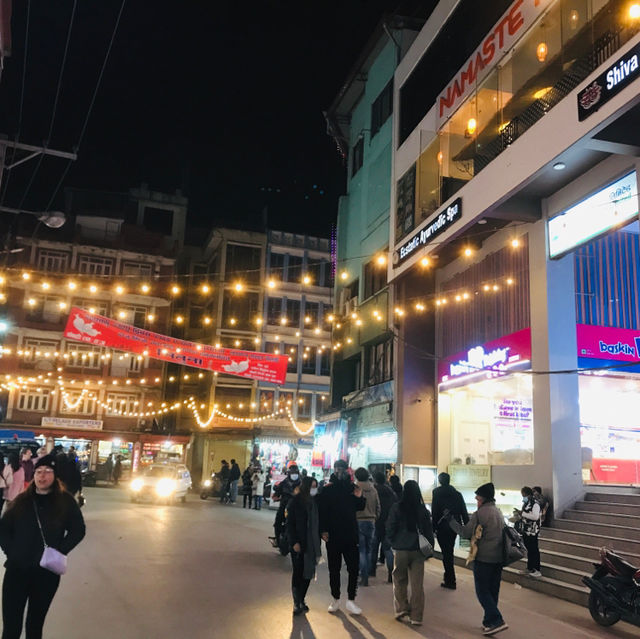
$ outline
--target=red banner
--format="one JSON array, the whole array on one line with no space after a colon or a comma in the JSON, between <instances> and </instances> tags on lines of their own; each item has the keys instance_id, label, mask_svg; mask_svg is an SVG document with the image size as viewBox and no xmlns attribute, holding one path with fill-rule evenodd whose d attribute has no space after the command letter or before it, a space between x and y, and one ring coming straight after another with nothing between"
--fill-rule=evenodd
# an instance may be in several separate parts
<instances>
[{"instance_id":1,"label":"red banner","mask_svg":"<svg viewBox=\"0 0 640 639\"><path fill-rule=\"evenodd\" d=\"M215 347L174 338L142 329L102 316L90 313L77 307L72 307L64 333L66 338L97 346L102 346L146 356L156 359L212 371L234 375L241 377L281 384L285 382L288 360L288 356Z\"/></svg>"}]
</instances>

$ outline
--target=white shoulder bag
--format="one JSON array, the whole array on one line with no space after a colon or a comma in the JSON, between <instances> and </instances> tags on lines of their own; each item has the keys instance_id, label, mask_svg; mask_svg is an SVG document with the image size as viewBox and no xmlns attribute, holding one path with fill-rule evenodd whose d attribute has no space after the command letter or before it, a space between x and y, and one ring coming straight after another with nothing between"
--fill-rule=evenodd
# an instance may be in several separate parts
<instances>
[{"instance_id":1,"label":"white shoulder bag","mask_svg":"<svg viewBox=\"0 0 640 639\"><path fill-rule=\"evenodd\" d=\"M34 508L44 547L44 550L39 565L43 568L59 575L65 574L67 567L67 559L66 555L47 545L41 524L36 503L34 501Z\"/></svg>"}]
</instances>

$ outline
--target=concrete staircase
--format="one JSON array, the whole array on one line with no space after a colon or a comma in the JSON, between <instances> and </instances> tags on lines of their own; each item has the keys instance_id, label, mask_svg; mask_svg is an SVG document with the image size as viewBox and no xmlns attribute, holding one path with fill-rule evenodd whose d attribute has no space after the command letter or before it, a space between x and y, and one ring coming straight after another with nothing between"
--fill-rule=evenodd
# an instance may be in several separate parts
<instances>
[{"instance_id":1,"label":"concrete staircase","mask_svg":"<svg viewBox=\"0 0 640 639\"><path fill-rule=\"evenodd\" d=\"M598 550L602 545L612 548L630 562L640 567L640 493L620 493L588 492L583 500L576 502L572 508L565 511L562 518L554 520L551 527L544 527L540 535L541 567L543 577L536 579L516 574L518 570L526 568L525 561L505 569L503 578L508 581L582 605L587 605L589 591L581 582L582 577L593 573L593 563L599 560Z\"/></svg>"}]
</instances>

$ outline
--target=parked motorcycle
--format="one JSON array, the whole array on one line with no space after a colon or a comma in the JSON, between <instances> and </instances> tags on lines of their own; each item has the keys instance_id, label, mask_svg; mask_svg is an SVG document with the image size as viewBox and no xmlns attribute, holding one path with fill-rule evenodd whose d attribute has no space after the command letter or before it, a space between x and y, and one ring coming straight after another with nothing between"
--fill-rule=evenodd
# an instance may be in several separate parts
<instances>
[{"instance_id":1,"label":"parked motorcycle","mask_svg":"<svg viewBox=\"0 0 640 639\"><path fill-rule=\"evenodd\" d=\"M591 589L588 605L591 616L601 626L611 626L621 620L640 627L640 569L626 561L612 551L603 547L600 551L601 564L594 564L595 571L592 577L583 577L582 581Z\"/></svg>"}]
</instances>

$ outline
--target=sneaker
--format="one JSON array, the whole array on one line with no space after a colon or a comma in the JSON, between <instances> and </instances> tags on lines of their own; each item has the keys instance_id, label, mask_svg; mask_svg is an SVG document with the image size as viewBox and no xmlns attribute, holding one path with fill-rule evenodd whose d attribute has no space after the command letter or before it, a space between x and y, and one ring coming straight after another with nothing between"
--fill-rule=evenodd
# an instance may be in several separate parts
<instances>
[{"instance_id":1,"label":"sneaker","mask_svg":"<svg viewBox=\"0 0 640 639\"><path fill-rule=\"evenodd\" d=\"M456 590L456 584L451 584L444 582L443 582L439 585L443 588L447 589Z\"/></svg>"},{"instance_id":2,"label":"sneaker","mask_svg":"<svg viewBox=\"0 0 640 639\"><path fill-rule=\"evenodd\" d=\"M492 626L486 627L483 632L483 635L490 636L508 628L508 625L503 621Z\"/></svg>"},{"instance_id":3,"label":"sneaker","mask_svg":"<svg viewBox=\"0 0 640 639\"><path fill-rule=\"evenodd\" d=\"M330 605L328 607L328 612L333 613L337 612L340 608L340 600L338 599L334 599Z\"/></svg>"},{"instance_id":4,"label":"sneaker","mask_svg":"<svg viewBox=\"0 0 640 639\"><path fill-rule=\"evenodd\" d=\"M537 578L542 577L542 573L538 570L532 570L529 574L530 577Z\"/></svg>"},{"instance_id":5,"label":"sneaker","mask_svg":"<svg viewBox=\"0 0 640 639\"><path fill-rule=\"evenodd\" d=\"M519 575L525 576L529 576L531 571L528 569L524 569L522 570L518 570L517 573Z\"/></svg>"},{"instance_id":6,"label":"sneaker","mask_svg":"<svg viewBox=\"0 0 640 639\"><path fill-rule=\"evenodd\" d=\"M411 619L410 621L410 625L416 626L420 626L422 625L422 621L415 620Z\"/></svg>"},{"instance_id":7,"label":"sneaker","mask_svg":"<svg viewBox=\"0 0 640 639\"><path fill-rule=\"evenodd\" d=\"M309 612L310 608L309 607L304 600L301 604L301 608L305 611L303 612Z\"/></svg>"},{"instance_id":8,"label":"sneaker","mask_svg":"<svg viewBox=\"0 0 640 639\"><path fill-rule=\"evenodd\" d=\"M404 617L409 615L409 611L403 611L401 612L395 613L394 617L395 617L396 620L401 621Z\"/></svg>"},{"instance_id":9,"label":"sneaker","mask_svg":"<svg viewBox=\"0 0 640 639\"><path fill-rule=\"evenodd\" d=\"M362 613L362 609L356 604L354 600L347 600L346 606L346 610L351 614L354 615L358 615Z\"/></svg>"},{"instance_id":10,"label":"sneaker","mask_svg":"<svg viewBox=\"0 0 640 639\"><path fill-rule=\"evenodd\" d=\"M303 614L305 611L301 604L295 604L293 608L293 615L296 616Z\"/></svg>"}]
</instances>

